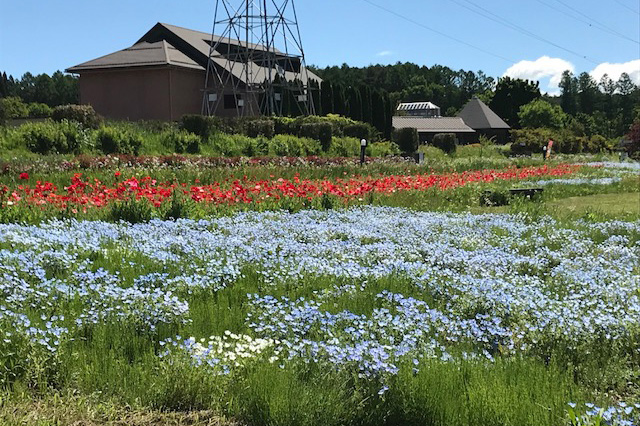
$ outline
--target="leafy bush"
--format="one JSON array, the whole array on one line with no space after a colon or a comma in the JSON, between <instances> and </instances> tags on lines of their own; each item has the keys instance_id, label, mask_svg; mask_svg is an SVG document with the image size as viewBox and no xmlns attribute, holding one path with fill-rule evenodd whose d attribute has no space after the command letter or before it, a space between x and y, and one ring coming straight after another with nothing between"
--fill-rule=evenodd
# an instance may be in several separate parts
<instances>
[{"instance_id":1,"label":"leafy bush","mask_svg":"<svg viewBox=\"0 0 640 426\"><path fill-rule=\"evenodd\" d=\"M530 155L534 153L543 153L543 147L547 145L549 140L559 141L560 133L551 129L540 128L528 129L515 129L510 132L514 141L511 148L512 154L519 155Z\"/></svg>"},{"instance_id":2,"label":"leafy bush","mask_svg":"<svg viewBox=\"0 0 640 426\"><path fill-rule=\"evenodd\" d=\"M395 129L393 136L393 140L398 146L403 153L407 155L411 155L417 150L418 146L418 134L417 129L413 128L403 128L401 129Z\"/></svg>"},{"instance_id":3,"label":"leafy bush","mask_svg":"<svg viewBox=\"0 0 640 426\"><path fill-rule=\"evenodd\" d=\"M320 142L322 148L325 152L329 151L332 142L333 132L333 128L330 123L305 123L300 126L299 136L307 138L313 139Z\"/></svg>"},{"instance_id":4,"label":"leafy bush","mask_svg":"<svg viewBox=\"0 0 640 426\"><path fill-rule=\"evenodd\" d=\"M0 98L0 108L3 112L2 114L6 119L25 118L29 116L28 105L23 102L21 98L17 97L8 97L4 98Z\"/></svg>"},{"instance_id":5,"label":"leafy bush","mask_svg":"<svg viewBox=\"0 0 640 426\"><path fill-rule=\"evenodd\" d=\"M371 125L364 123L355 123L344 126L343 133L345 137L351 137L359 139L357 140L365 139L370 142L374 139L375 129Z\"/></svg>"},{"instance_id":6,"label":"leafy bush","mask_svg":"<svg viewBox=\"0 0 640 426\"><path fill-rule=\"evenodd\" d=\"M65 121L60 123L56 123L49 121L42 123L27 123L20 127L19 131L20 137L30 151L40 154L67 154L71 153L78 154L90 146L90 138L88 133L83 129L79 123Z\"/></svg>"},{"instance_id":7,"label":"leafy bush","mask_svg":"<svg viewBox=\"0 0 640 426\"><path fill-rule=\"evenodd\" d=\"M583 148L585 152L594 153L599 153L604 151L608 149L608 145L609 145L608 141L604 136L596 134L587 139L586 143Z\"/></svg>"},{"instance_id":8,"label":"leafy bush","mask_svg":"<svg viewBox=\"0 0 640 426\"><path fill-rule=\"evenodd\" d=\"M340 138L333 138L329 152L331 156L346 157L355 157L360 155L360 151L361 147L359 139L346 137Z\"/></svg>"},{"instance_id":9,"label":"leafy bush","mask_svg":"<svg viewBox=\"0 0 640 426\"><path fill-rule=\"evenodd\" d=\"M541 128L539 127L558 129L562 127L566 119L566 115L559 105L553 105L542 99L536 99L528 104L521 106L518 115L521 127L530 128Z\"/></svg>"},{"instance_id":10,"label":"leafy bush","mask_svg":"<svg viewBox=\"0 0 640 426\"><path fill-rule=\"evenodd\" d=\"M81 124L84 128L93 129L98 129L102 123L102 119L95 111L91 105L64 105L54 108L51 116L53 120L59 122L63 120L73 121Z\"/></svg>"},{"instance_id":11,"label":"leafy bush","mask_svg":"<svg viewBox=\"0 0 640 426\"><path fill-rule=\"evenodd\" d=\"M451 154L455 152L457 147L456 144L456 135L453 133L443 133L441 134L436 134L433 139L433 145L448 154Z\"/></svg>"},{"instance_id":12,"label":"leafy bush","mask_svg":"<svg viewBox=\"0 0 640 426\"><path fill-rule=\"evenodd\" d=\"M184 115L181 120L180 127L181 129L199 136L204 139L207 139L219 129L220 120L215 117L209 117L201 115Z\"/></svg>"},{"instance_id":13,"label":"leafy bush","mask_svg":"<svg viewBox=\"0 0 640 426\"><path fill-rule=\"evenodd\" d=\"M141 200L132 199L112 204L109 214L111 220L115 222L124 221L134 224L135 223L141 223L150 221L153 216L153 209L150 201L145 198L139 199Z\"/></svg>"},{"instance_id":14,"label":"leafy bush","mask_svg":"<svg viewBox=\"0 0 640 426\"><path fill-rule=\"evenodd\" d=\"M260 136L263 136L269 139L273 138L275 134L275 126L273 121L269 119L261 119L257 120L252 120L245 123L246 128L245 133L248 136L252 138L256 138Z\"/></svg>"},{"instance_id":15,"label":"leafy bush","mask_svg":"<svg viewBox=\"0 0 640 426\"><path fill-rule=\"evenodd\" d=\"M128 129L124 129L116 127L101 127L97 133L97 143L99 148L106 154L127 154L138 155L144 139L138 134Z\"/></svg>"},{"instance_id":16,"label":"leafy bush","mask_svg":"<svg viewBox=\"0 0 640 426\"><path fill-rule=\"evenodd\" d=\"M47 118L51 117L53 110L48 105L41 103L32 103L28 105L28 116L34 118Z\"/></svg>"},{"instance_id":17,"label":"leafy bush","mask_svg":"<svg viewBox=\"0 0 640 426\"><path fill-rule=\"evenodd\" d=\"M292 118L286 117L272 117L272 121L274 122L274 127L275 135L283 135L287 134L290 135L297 135L299 132L299 124L297 120Z\"/></svg>"},{"instance_id":18,"label":"leafy bush","mask_svg":"<svg viewBox=\"0 0 640 426\"><path fill-rule=\"evenodd\" d=\"M382 142L376 142L368 145L366 152L368 156L373 157L382 157L400 154L400 150L397 144L387 141Z\"/></svg>"},{"instance_id":19,"label":"leafy bush","mask_svg":"<svg viewBox=\"0 0 640 426\"><path fill-rule=\"evenodd\" d=\"M197 135L182 131L183 132L169 132L167 135L168 138L173 141L176 153L183 153L196 154L200 153L201 149L201 138Z\"/></svg>"},{"instance_id":20,"label":"leafy bush","mask_svg":"<svg viewBox=\"0 0 640 426\"><path fill-rule=\"evenodd\" d=\"M319 142L313 139L286 135L276 135L274 138L268 141L268 155L285 156L302 156L317 155L321 152L321 147Z\"/></svg>"}]
</instances>

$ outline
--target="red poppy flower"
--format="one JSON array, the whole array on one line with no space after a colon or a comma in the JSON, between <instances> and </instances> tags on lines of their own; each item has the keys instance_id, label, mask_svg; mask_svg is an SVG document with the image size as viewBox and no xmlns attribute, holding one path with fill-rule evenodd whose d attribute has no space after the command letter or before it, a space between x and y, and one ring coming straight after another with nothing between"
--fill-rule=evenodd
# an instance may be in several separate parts
<instances>
[{"instance_id":1,"label":"red poppy flower","mask_svg":"<svg viewBox=\"0 0 640 426\"><path fill-rule=\"evenodd\" d=\"M29 174L25 172L24 172L20 174L19 177L22 180L28 180L29 178Z\"/></svg>"},{"instance_id":2,"label":"red poppy flower","mask_svg":"<svg viewBox=\"0 0 640 426\"><path fill-rule=\"evenodd\" d=\"M116 177L117 177L121 176L121 172L117 171L114 173L115 178Z\"/></svg>"}]
</instances>

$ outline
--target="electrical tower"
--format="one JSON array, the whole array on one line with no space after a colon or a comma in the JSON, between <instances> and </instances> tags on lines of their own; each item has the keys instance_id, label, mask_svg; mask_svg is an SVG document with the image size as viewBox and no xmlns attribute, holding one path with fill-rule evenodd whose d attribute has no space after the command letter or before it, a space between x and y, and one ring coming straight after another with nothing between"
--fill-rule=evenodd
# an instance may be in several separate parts
<instances>
[{"instance_id":1,"label":"electrical tower","mask_svg":"<svg viewBox=\"0 0 640 426\"><path fill-rule=\"evenodd\" d=\"M288 114L295 115L315 115L313 90L318 90L310 79L305 60L295 6L293 0L216 0L213 30L204 92L203 115L250 116L263 115L267 116Z\"/></svg>"}]
</instances>

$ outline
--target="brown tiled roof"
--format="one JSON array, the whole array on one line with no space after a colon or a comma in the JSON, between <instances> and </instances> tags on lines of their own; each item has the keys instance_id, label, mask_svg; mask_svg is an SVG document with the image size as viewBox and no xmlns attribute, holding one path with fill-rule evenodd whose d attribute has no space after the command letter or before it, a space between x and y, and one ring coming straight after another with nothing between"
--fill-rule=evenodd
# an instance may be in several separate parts
<instances>
[{"instance_id":1,"label":"brown tiled roof","mask_svg":"<svg viewBox=\"0 0 640 426\"><path fill-rule=\"evenodd\" d=\"M510 126L505 122L483 102L476 97L473 97L458 115L458 117L462 118L467 125L476 130L497 129L510 129Z\"/></svg>"},{"instance_id":2,"label":"brown tiled roof","mask_svg":"<svg viewBox=\"0 0 640 426\"><path fill-rule=\"evenodd\" d=\"M155 45L161 42L165 42L179 53L179 57L170 50L167 61L172 65L183 66L205 70L207 66L212 40L211 34L162 23L158 23L130 48L68 69L68 72L77 73L93 69L118 68L158 65L162 64L162 58L159 52L150 53L142 49L137 49L136 46ZM269 69L252 62L249 74L254 83L261 83L266 79ZM222 68L231 69L234 76L243 82L246 78L246 74L242 73L242 66L227 67L228 60L220 57L213 60ZM213 36L213 43L220 41L225 42L221 46L238 45L239 41L232 39ZM285 71L285 78L291 80L297 75L293 72ZM310 80L322 81L318 76L308 71ZM251 45L253 49L266 51L265 46ZM305 73L301 73L301 78L306 78ZM282 53L276 50L276 54Z\"/></svg>"},{"instance_id":3,"label":"brown tiled roof","mask_svg":"<svg viewBox=\"0 0 640 426\"><path fill-rule=\"evenodd\" d=\"M78 73L87 70L122 68L141 66L150 66L169 65L204 70L204 68L178 50L166 41L162 40L154 43L141 42L136 44L131 47L102 57L76 66L66 70L69 72Z\"/></svg>"},{"instance_id":4,"label":"brown tiled roof","mask_svg":"<svg viewBox=\"0 0 640 426\"><path fill-rule=\"evenodd\" d=\"M465 123L461 118L455 117L445 117L431 118L421 117L399 116L393 116L393 126L395 129L406 128L416 128L420 132L428 133L432 132L445 133L475 133L475 131L465 124Z\"/></svg>"}]
</instances>

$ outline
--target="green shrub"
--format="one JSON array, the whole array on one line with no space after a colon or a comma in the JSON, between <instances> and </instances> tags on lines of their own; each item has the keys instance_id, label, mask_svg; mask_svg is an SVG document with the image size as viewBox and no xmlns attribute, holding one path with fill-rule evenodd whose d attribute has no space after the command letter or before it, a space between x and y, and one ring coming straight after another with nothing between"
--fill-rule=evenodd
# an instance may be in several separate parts
<instances>
[{"instance_id":1,"label":"green shrub","mask_svg":"<svg viewBox=\"0 0 640 426\"><path fill-rule=\"evenodd\" d=\"M543 153L543 146L547 146L549 139L553 139L556 142L560 142L559 132L550 129L539 128L535 129L515 129L511 131L513 142L511 149L512 154L519 155L530 155L534 153Z\"/></svg>"},{"instance_id":2,"label":"green shrub","mask_svg":"<svg viewBox=\"0 0 640 426\"><path fill-rule=\"evenodd\" d=\"M134 224L135 223L141 223L150 221L153 216L153 209L150 201L145 198L139 200L133 199L117 202L112 204L109 214L111 220L115 222L124 221Z\"/></svg>"},{"instance_id":3,"label":"green shrub","mask_svg":"<svg viewBox=\"0 0 640 426\"><path fill-rule=\"evenodd\" d=\"M368 156L373 157L382 157L400 154L400 150L397 144L387 141L377 142L368 145L366 152Z\"/></svg>"},{"instance_id":4,"label":"green shrub","mask_svg":"<svg viewBox=\"0 0 640 426\"><path fill-rule=\"evenodd\" d=\"M184 218L191 218L195 208L195 202L187 195L183 194L181 189L173 190L171 202L167 210L162 215L163 219L168 220Z\"/></svg>"},{"instance_id":5,"label":"green shrub","mask_svg":"<svg viewBox=\"0 0 640 426\"><path fill-rule=\"evenodd\" d=\"M433 146L425 145L421 145L418 151L424 153L425 159L444 159L446 158L446 154L440 149Z\"/></svg>"},{"instance_id":6,"label":"green shrub","mask_svg":"<svg viewBox=\"0 0 640 426\"><path fill-rule=\"evenodd\" d=\"M305 123L300 126L299 136L312 139L319 141L323 151L328 152L331 146L333 135L333 128L331 124L326 122L319 122L317 123Z\"/></svg>"},{"instance_id":7,"label":"green shrub","mask_svg":"<svg viewBox=\"0 0 640 426\"><path fill-rule=\"evenodd\" d=\"M30 151L40 154L79 154L91 145L89 135L79 123L64 121L59 123L48 121L41 123L27 123L20 127L19 131L20 137Z\"/></svg>"},{"instance_id":8,"label":"green shrub","mask_svg":"<svg viewBox=\"0 0 640 426\"><path fill-rule=\"evenodd\" d=\"M216 117L209 117L201 115L184 115L181 120L180 127L181 129L199 136L204 139L208 139L210 136L218 131L220 126L220 120Z\"/></svg>"},{"instance_id":9,"label":"green shrub","mask_svg":"<svg viewBox=\"0 0 640 426\"><path fill-rule=\"evenodd\" d=\"M274 124L274 129L275 135L297 135L299 132L299 126L297 120L292 118L286 117L272 117Z\"/></svg>"},{"instance_id":10,"label":"green shrub","mask_svg":"<svg viewBox=\"0 0 640 426\"><path fill-rule=\"evenodd\" d=\"M321 147L319 142L313 139L293 136L289 135L276 135L274 138L268 141L268 155L279 156L302 156L317 155L321 152Z\"/></svg>"},{"instance_id":11,"label":"green shrub","mask_svg":"<svg viewBox=\"0 0 640 426\"><path fill-rule=\"evenodd\" d=\"M132 130L115 127L101 127L97 133L97 144L99 149L106 154L125 154L138 155L143 142L143 138L138 133L134 133Z\"/></svg>"},{"instance_id":12,"label":"green shrub","mask_svg":"<svg viewBox=\"0 0 640 426\"><path fill-rule=\"evenodd\" d=\"M8 117L8 115L4 105L1 101L1 98L0 101L0 126L3 125L5 125Z\"/></svg>"},{"instance_id":13,"label":"green shrub","mask_svg":"<svg viewBox=\"0 0 640 426\"><path fill-rule=\"evenodd\" d=\"M81 124L84 128L91 129L98 129L102 123L102 119L95 111L91 105L64 105L54 108L51 116L53 120L59 122L63 120L73 121Z\"/></svg>"},{"instance_id":14,"label":"green shrub","mask_svg":"<svg viewBox=\"0 0 640 426\"><path fill-rule=\"evenodd\" d=\"M0 110L2 110L4 115L6 119L25 118L29 116L29 112L28 105L23 102L21 98L17 97L7 97L5 98L0 98Z\"/></svg>"},{"instance_id":15,"label":"green shrub","mask_svg":"<svg viewBox=\"0 0 640 426\"><path fill-rule=\"evenodd\" d=\"M360 155L360 151L361 147L359 139L346 137L340 138L333 138L329 152L332 156L345 157L355 157Z\"/></svg>"},{"instance_id":16,"label":"green shrub","mask_svg":"<svg viewBox=\"0 0 640 426\"><path fill-rule=\"evenodd\" d=\"M375 131L371 125L364 123L353 123L355 124L350 124L343 127L343 133L345 137L349 137L356 138L359 140L365 139L370 142L374 139Z\"/></svg>"},{"instance_id":17,"label":"green shrub","mask_svg":"<svg viewBox=\"0 0 640 426\"><path fill-rule=\"evenodd\" d=\"M274 123L271 119L265 118L264 119L252 120L245 122L245 134L252 138L256 138L260 136L263 136L269 139L273 138L275 134L275 127Z\"/></svg>"},{"instance_id":18,"label":"green shrub","mask_svg":"<svg viewBox=\"0 0 640 426\"><path fill-rule=\"evenodd\" d=\"M413 128L402 128L400 129L396 129L393 134L393 140L398 146L402 153L406 155L411 155L417 151L418 147L418 134L417 129Z\"/></svg>"},{"instance_id":19,"label":"green shrub","mask_svg":"<svg viewBox=\"0 0 640 426\"><path fill-rule=\"evenodd\" d=\"M168 132L166 136L172 140L175 152L180 154L185 153L193 154L197 154L201 152L201 138L197 135L182 131L183 132Z\"/></svg>"},{"instance_id":20,"label":"green shrub","mask_svg":"<svg viewBox=\"0 0 640 426\"><path fill-rule=\"evenodd\" d=\"M433 145L448 154L451 154L455 152L457 147L456 142L456 135L453 133L442 133L440 134L436 134L433 139Z\"/></svg>"},{"instance_id":21,"label":"green shrub","mask_svg":"<svg viewBox=\"0 0 640 426\"><path fill-rule=\"evenodd\" d=\"M595 134L588 139L584 147L584 151L591 153L598 153L603 152L607 150L609 145L608 141L604 136Z\"/></svg>"},{"instance_id":22,"label":"green shrub","mask_svg":"<svg viewBox=\"0 0 640 426\"><path fill-rule=\"evenodd\" d=\"M34 118L47 118L51 117L53 110L48 105L41 103L32 103L28 105L28 116Z\"/></svg>"}]
</instances>

